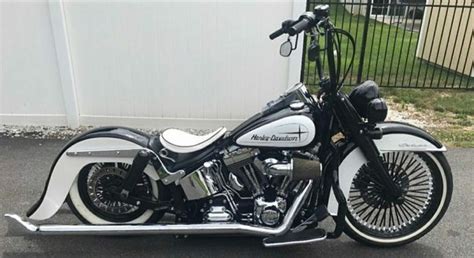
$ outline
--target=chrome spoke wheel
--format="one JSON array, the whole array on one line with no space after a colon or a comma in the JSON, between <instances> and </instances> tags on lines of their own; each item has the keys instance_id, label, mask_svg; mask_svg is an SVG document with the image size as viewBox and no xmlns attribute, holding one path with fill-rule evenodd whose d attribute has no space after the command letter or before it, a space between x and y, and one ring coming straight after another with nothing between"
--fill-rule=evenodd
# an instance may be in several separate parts
<instances>
[{"instance_id":1,"label":"chrome spoke wheel","mask_svg":"<svg viewBox=\"0 0 474 258\"><path fill-rule=\"evenodd\" d=\"M152 217L154 211L135 205L121 201L116 195L120 188L128 172L130 165L123 163L95 163L87 166L80 172L76 181L70 192L70 197L68 202L84 221L95 224L114 223L128 223L139 222L143 223ZM144 173L130 194L134 196L141 197L148 199L156 199L158 196L156 182L152 182L148 176Z\"/></svg>"},{"instance_id":2,"label":"chrome spoke wheel","mask_svg":"<svg viewBox=\"0 0 474 258\"><path fill-rule=\"evenodd\" d=\"M423 226L429 216L425 216L433 207L438 205L439 193L435 188L432 168L427 164L426 159L420 154L413 152L391 152L383 154L384 163L387 168L392 179L402 190L402 197L397 200L393 200L387 192L386 188L381 182L376 171L372 169L366 164L361 167L356 174L353 180L348 198L348 217L351 223L358 229L372 236L383 238L391 238L405 235L410 233ZM434 196L437 200L433 201Z\"/></svg>"},{"instance_id":3,"label":"chrome spoke wheel","mask_svg":"<svg viewBox=\"0 0 474 258\"><path fill-rule=\"evenodd\" d=\"M127 174L127 171L130 165L126 164L118 164L115 166L106 166L102 163L97 163L90 170L87 180L87 193L94 206L106 213L114 215L130 214L138 210L140 208L134 205L128 204L114 198L110 192L111 189L120 187ZM139 192L146 195L150 195L151 191L150 183L145 176L136 187L135 192Z\"/></svg>"}]
</instances>

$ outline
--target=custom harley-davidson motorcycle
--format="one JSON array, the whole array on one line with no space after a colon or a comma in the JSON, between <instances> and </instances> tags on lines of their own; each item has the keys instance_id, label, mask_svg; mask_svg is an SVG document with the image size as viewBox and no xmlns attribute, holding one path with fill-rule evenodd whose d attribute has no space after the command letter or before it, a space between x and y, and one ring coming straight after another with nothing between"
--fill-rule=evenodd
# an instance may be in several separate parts
<instances>
[{"instance_id":1,"label":"custom harley-davidson motorcycle","mask_svg":"<svg viewBox=\"0 0 474 258\"><path fill-rule=\"evenodd\" d=\"M322 5L294 20L284 21L280 29L270 35L271 40L286 33L289 39L280 47L280 53L287 57L294 48L290 38L306 31L311 40L306 57L315 62L320 79L320 91L314 98L302 83L292 86L276 100L268 103L263 110L230 132L223 127L201 137L176 129L168 129L154 137L136 130L120 127L107 127L95 129L78 136L67 144L54 161L41 199L26 213L30 220L44 220L52 217L65 202L84 225L35 225L14 214L6 214L11 227L16 226L29 233L52 234L128 235L135 234L242 234L262 236L264 246L277 246L315 242L328 238L337 238L344 232L355 240L368 244L382 246L395 246L412 242L430 231L441 219L449 204L453 187L450 168L444 154L446 148L426 132L409 124L394 122L384 122L387 110L384 100L379 97L377 85L369 80L357 87L348 96L340 91L351 64L346 71L341 71L341 40L343 36L355 47L354 40L350 34L334 27L329 18L328 5ZM334 218L335 226L329 233L321 228L320 221L328 217ZM326 56L329 76L324 75L320 58L321 52ZM174 222L159 221L165 213L174 215Z\"/></svg>"}]
</instances>

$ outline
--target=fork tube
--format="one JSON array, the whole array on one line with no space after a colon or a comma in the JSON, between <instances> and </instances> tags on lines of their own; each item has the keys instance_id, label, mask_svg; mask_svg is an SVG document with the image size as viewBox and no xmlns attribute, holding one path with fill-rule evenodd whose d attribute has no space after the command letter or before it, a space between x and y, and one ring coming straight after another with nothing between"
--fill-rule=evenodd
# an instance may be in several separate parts
<instances>
[{"instance_id":1,"label":"fork tube","mask_svg":"<svg viewBox=\"0 0 474 258\"><path fill-rule=\"evenodd\" d=\"M381 181L395 200L401 196L400 188L395 184L386 168L383 164L383 161L377 147L372 139L366 135L366 129L360 125L362 121L353 107L350 103L345 94L338 93L334 106L336 115L341 119L342 125L350 134L353 141L362 151L364 155L370 163L372 168L379 173L377 174Z\"/></svg>"}]
</instances>

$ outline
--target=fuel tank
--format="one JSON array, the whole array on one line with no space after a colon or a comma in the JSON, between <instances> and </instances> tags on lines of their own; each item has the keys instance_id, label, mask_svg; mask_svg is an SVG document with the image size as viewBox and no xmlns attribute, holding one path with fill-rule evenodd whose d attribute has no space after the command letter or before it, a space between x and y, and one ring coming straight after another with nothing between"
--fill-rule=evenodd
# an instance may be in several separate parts
<instances>
[{"instance_id":1,"label":"fuel tank","mask_svg":"<svg viewBox=\"0 0 474 258\"><path fill-rule=\"evenodd\" d=\"M306 107L299 110L294 110L288 107L274 113L266 115L261 113L252 117L234 130L232 136L235 143L241 146L254 147L285 148L295 148L307 146L314 142L316 135L316 126L312 119L312 115L310 108Z\"/></svg>"}]
</instances>

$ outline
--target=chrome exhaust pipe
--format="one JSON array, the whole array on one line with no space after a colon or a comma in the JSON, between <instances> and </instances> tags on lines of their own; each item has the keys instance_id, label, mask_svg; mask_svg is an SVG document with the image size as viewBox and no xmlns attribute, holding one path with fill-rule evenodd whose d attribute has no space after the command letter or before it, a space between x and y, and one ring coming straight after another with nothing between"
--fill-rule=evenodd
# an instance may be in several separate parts
<instances>
[{"instance_id":1,"label":"chrome exhaust pipe","mask_svg":"<svg viewBox=\"0 0 474 258\"><path fill-rule=\"evenodd\" d=\"M310 179L302 192L296 197L294 202L288 211L281 225L275 228L246 225L238 223L218 223L196 224L143 225L129 225L125 224L115 225L35 225L23 219L19 216L15 214L4 214L8 222L9 231L7 235L39 234L44 235L136 235L159 234L180 234L184 235L197 234L242 234L258 236L281 235L289 231L293 222L308 196L313 183Z\"/></svg>"}]
</instances>

